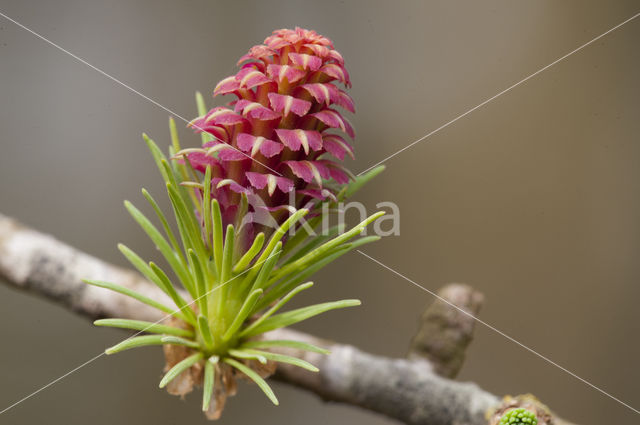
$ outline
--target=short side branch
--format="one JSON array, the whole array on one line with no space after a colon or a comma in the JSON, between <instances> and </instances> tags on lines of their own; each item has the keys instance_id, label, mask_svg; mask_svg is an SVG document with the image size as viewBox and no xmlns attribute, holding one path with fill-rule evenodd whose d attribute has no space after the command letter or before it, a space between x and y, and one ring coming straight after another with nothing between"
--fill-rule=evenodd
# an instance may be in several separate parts
<instances>
[{"instance_id":1,"label":"short side branch","mask_svg":"<svg viewBox=\"0 0 640 425\"><path fill-rule=\"evenodd\" d=\"M477 316L483 302L483 295L468 285L462 284L450 284L439 290L438 295L448 302L469 313L471 316L453 307L440 299L436 299L423 313L420 322L419 330L411 342L408 354L408 359L428 359L433 365L435 370L439 375L450 378L456 377L463 364L466 350L472 339L474 327L476 322L472 316Z\"/></svg>"}]
</instances>

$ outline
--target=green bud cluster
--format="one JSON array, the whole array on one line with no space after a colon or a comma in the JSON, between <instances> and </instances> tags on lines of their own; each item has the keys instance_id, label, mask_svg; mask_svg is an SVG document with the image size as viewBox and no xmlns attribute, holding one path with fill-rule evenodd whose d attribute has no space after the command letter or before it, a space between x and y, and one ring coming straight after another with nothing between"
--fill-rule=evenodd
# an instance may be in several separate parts
<instances>
[{"instance_id":1,"label":"green bud cluster","mask_svg":"<svg viewBox=\"0 0 640 425\"><path fill-rule=\"evenodd\" d=\"M518 409L513 409L505 413L500 420L499 425L537 425L538 421L535 414L527 409L521 408L516 408Z\"/></svg>"}]
</instances>

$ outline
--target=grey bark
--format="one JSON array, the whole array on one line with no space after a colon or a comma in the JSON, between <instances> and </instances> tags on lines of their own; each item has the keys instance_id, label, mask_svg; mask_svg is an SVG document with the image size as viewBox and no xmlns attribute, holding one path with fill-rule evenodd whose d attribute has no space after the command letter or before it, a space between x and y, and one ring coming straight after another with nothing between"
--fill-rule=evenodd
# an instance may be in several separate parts
<instances>
[{"instance_id":1,"label":"grey bark","mask_svg":"<svg viewBox=\"0 0 640 425\"><path fill-rule=\"evenodd\" d=\"M499 407L502 400L473 383L462 383L447 378L456 374L474 326L453 309L436 303L423 316L420 333L414 339L408 359L383 357L364 352L353 346L332 342L289 329L283 329L266 334L266 338L303 340L329 349L332 353L326 356L302 351L288 352L319 366L321 372L313 373L290 366L280 366L274 378L315 393L325 400L346 403L362 407L412 425L482 425L487 423L486 412ZM0 214L0 279L11 286L25 290L59 303L88 318L117 317L155 321L161 319L161 313L125 296L85 284L82 279L106 280L128 287L159 301L167 299L161 291L134 272L117 267L75 249L49 236L23 226L16 221ZM475 314L481 303L481 296L469 287L460 285L444 290L441 295Z\"/></svg>"}]
</instances>

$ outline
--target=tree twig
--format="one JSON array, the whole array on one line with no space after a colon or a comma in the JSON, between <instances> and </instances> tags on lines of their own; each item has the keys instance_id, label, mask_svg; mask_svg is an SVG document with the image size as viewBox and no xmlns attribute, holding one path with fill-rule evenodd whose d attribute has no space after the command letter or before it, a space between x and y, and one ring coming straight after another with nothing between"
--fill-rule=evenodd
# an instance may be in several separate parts
<instances>
[{"instance_id":1,"label":"tree twig","mask_svg":"<svg viewBox=\"0 0 640 425\"><path fill-rule=\"evenodd\" d=\"M423 358L429 360L438 374L445 377L452 378L456 376L463 365L466 350L472 339L475 321L472 317L454 308L440 299L436 299L423 313L420 322L419 330L411 342L408 354L408 359L418 359ZM437 293L443 299L469 313L473 316L477 316L483 303L483 295L466 284L448 284Z\"/></svg>"},{"instance_id":2,"label":"tree twig","mask_svg":"<svg viewBox=\"0 0 640 425\"><path fill-rule=\"evenodd\" d=\"M315 393L325 400L352 404L380 413L408 424L445 425L485 425L487 411L498 409L501 404L500 398L483 390L475 384L457 382L445 377L455 374L461 363L464 350L470 339L473 326L457 315L446 311L444 304L429 308L423 317L422 330L414 340L409 359L391 358L369 354L349 345L335 343L289 329L282 329L269 333L266 337L272 339L294 339L306 341L329 349L332 353L327 356L306 352L289 353L319 366L321 372L313 373L286 365L278 368L275 378ZM88 318L117 317L155 321L161 319L161 313L125 296L85 284L80 280L85 278L114 282L158 300L167 300L161 291L134 272L117 267L77 250L49 236L23 226L16 221L0 214L0 278L10 285L50 299ZM480 306L481 298L469 287L458 286L443 294L455 302L468 307L472 313ZM443 326L455 335L443 348L442 342L434 345L433 341L451 337L447 331L436 336L435 322Z\"/></svg>"}]
</instances>

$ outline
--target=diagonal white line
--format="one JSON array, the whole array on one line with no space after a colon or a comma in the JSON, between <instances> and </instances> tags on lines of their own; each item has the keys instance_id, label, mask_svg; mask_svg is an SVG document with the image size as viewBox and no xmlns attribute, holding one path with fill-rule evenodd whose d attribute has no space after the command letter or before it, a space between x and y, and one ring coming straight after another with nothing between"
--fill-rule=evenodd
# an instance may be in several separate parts
<instances>
[{"instance_id":1,"label":"diagonal white line","mask_svg":"<svg viewBox=\"0 0 640 425\"><path fill-rule=\"evenodd\" d=\"M640 414L640 411L612 395L595 385L562 366L503 332L486 322L473 315L464 309L459 307L432 291L428 289L402 274L358 249L357 252L389 271L417 287L433 296L483 325L521 347L550 364L558 368L587 385L636 413Z\"/></svg>"},{"instance_id":2,"label":"diagonal white line","mask_svg":"<svg viewBox=\"0 0 640 425\"><path fill-rule=\"evenodd\" d=\"M93 362L104 355L106 354L103 352L85 362L61 376L50 382L32 393L0 411L0 415L4 413L14 407L39 393L80 369L89 364Z\"/></svg>"},{"instance_id":3,"label":"diagonal white line","mask_svg":"<svg viewBox=\"0 0 640 425\"><path fill-rule=\"evenodd\" d=\"M125 339L122 342L129 340L144 332L152 326L161 322L181 311L185 308L190 306L202 298L225 286L229 283L248 272L252 269L263 263L273 256L283 251L280 250L271 254L265 259L255 264L241 273L237 275L200 296L184 306L176 310ZM85 366L90 364L102 356L107 355L104 351L99 354L66 373L26 396L10 405L1 411L0 414L1 415L9 410L34 396Z\"/></svg>"},{"instance_id":4,"label":"diagonal white line","mask_svg":"<svg viewBox=\"0 0 640 425\"><path fill-rule=\"evenodd\" d=\"M533 73L521 80L498 93L446 123L416 140L408 145L362 171L357 175L359 176L394 157L426 139L471 113L532 78L586 47L638 17L640 12L596 37L573 50Z\"/></svg>"},{"instance_id":5,"label":"diagonal white line","mask_svg":"<svg viewBox=\"0 0 640 425\"><path fill-rule=\"evenodd\" d=\"M639 12L628 19L580 46L530 75L493 96L415 141L398 151L359 173L360 175L383 163L415 145L497 98L586 47L638 17ZM640 414L639 411L572 372L492 326L462 309L403 275L361 251L356 251L383 267L458 310L549 363L631 410ZM108 78L185 122L189 123L190 121L100 69L91 64L6 15L0 12L1 16L91 68ZM0 415L5 412L54 384L69 375L106 354L103 352L15 403L1 411ZM281 174L234 147L229 145L254 161L281 176ZM203 296L220 288L241 275L241 274L213 289ZM154 323L158 323L181 310L180 309ZM143 332L149 328L145 328L125 340L129 339ZM198 298L187 305L190 305L202 297ZM227 143L222 140L215 138L223 143ZM203 130L196 126L197 130ZM251 269L247 269L244 273Z\"/></svg>"},{"instance_id":6,"label":"diagonal white line","mask_svg":"<svg viewBox=\"0 0 640 425\"><path fill-rule=\"evenodd\" d=\"M116 83L122 86L172 115L188 124L192 123L182 116L142 93L104 71L57 44L31 29L25 26L19 22L0 12L0 16L1 16L59 50L63 52L106 77ZM207 132L213 139L226 144L246 157L259 164L282 177L282 174L228 143ZM192 127L204 132L203 129L195 125L191 124Z\"/></svg>"}]
</instances>

